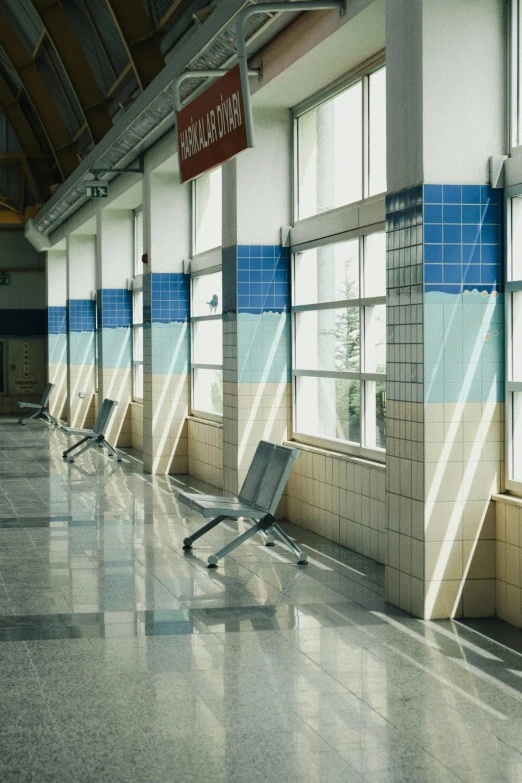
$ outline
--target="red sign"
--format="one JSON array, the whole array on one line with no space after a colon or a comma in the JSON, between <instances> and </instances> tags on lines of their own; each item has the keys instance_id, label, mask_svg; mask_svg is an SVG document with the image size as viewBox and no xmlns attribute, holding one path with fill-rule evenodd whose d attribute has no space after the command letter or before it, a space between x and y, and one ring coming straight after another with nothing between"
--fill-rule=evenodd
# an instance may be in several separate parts
<instances>
[{"instance_id":1,"label":"red sign","mask_svg":"<svg viewBox=\"0 0 522 783\"><path fill-rule=\"evenodd\" d=\"M180 165L181 183L186 182L213 168L217 167L240 152L248 148L239 65L238 64L177 114L178 149Z\"/></svg>"}]
</instances>

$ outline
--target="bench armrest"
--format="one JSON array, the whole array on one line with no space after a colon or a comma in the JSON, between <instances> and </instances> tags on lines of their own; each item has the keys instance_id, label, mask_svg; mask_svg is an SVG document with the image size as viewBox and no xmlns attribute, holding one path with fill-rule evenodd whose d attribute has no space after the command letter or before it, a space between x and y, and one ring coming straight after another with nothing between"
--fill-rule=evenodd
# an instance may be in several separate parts
<instances>
[{"instance_id":1,"label":"bench armrest","mask_svg":"<svg viewBox=\"0 0 522 783\"><path fill-rule=\"evenodd\" d=\"M42 409L45 407L40 404L27 402L18 402L18 406L21 408L32 408L37 409L41 408Z\"/></svg>"},{"instance_id":2,"label":"bench armrest","mask_svg":"<svg viewBox=\"0 0 522 783\"><path fill-rule=\"evenodd\" d=\"M62 432L63 432L67 435L73 435L94 436L97 434L92 431L94 430L77 428L72 428L61 426L60 428Z\"/></svg>"}]
</instances>

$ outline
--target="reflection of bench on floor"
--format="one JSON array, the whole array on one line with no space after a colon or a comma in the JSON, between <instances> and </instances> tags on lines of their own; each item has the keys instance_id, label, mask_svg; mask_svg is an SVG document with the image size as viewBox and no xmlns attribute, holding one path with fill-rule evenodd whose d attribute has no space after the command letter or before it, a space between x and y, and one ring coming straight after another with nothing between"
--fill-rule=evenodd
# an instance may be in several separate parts
<instances>
[{"instance_id":1,"label":"reflection of bench on floor","mask_svg":"<svg viewBox=\"0 0 522 783\"><path fill-rule=\"evenodd\" d=\"M46 419L53 424L58 425L59 423L53 415L48 411L48 405L54 384L48 383L45 388L39 403L19 402L18 405L21 408L28 408L34 411L19 419L20 424L24 425L30 421L30 420L42 417Z\"/></svg>"},{"instance_id":2,"label":"reflection of bench on floor","mask_svg":"<svg viewBox=\"0 0 522 783\"><path fill-rule=\"evenodd\" d=\"M61 429L66 435L77 435L82 436L80 440L70 448L63 452L63 458L67 459L69 454L78 448L83 444L87 444L79 451L75 452L73 457L69 458L69 462L74 462L74 459L95 445L98 445L106 449L110 457L115 456L118 462L123 461L120 453L110 444L106 441L105 436L109 423L118 402L110 399L105 399L99 412L92 430L77 428L73 428L62 426Z\"/></svg>"},{"instance_id":3,"label":"reflection of bench on floor","mask_svg":"<svg viewBox=\"0 0 522 783\"><path fill-rule=\"evenodd\" d=\"M266 533L268 543L273 539L267 537L275 532L297 557L299 564L306 564L308 558L287 535L276 522L274 515L284 490L295 460L300 456L300 450L278 445L264 441L260 441L238 497L216 496L182 492L178 496L180 501L201 513L203 517L215 517L193 535L184 539L184 549L190 549L195 541L218 524L228 518L246 518L254 522L253 527L241 535L218 552L208 557L208 567L217 567L217 561L258 532Z\"/></svg>"}]
</instances>

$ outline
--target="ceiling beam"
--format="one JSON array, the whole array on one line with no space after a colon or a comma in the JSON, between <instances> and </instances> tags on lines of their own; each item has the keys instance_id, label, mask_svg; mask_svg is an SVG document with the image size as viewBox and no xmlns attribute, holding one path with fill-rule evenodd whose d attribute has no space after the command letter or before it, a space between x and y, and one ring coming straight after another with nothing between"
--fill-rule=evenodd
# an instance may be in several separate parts
<instances>
[{"instance_id":1,"label":"ceiling beam","mask_svg":"<svg viewBox=\"0 0 522 783\"><path fill-rule=\"evenodd\" d=\"M0 43L11 65L16 72L37 115L52 148L64 180L74 171L79 162L71 137L62 119L50 93L31 56L25 47L14 27L4 14L0 11Z\"/></svg>"},{"instance_id":2,"label":"ceiling beam","mask_svg":"<svg viewBox=\"0 0 522 783\"><path fill-rule=\"evenodd\" d=\"M152 29L152 21L147 14L140 0L106 0L107 5L113 17L127 52L138 82L141 89L145 89L165 66L165 62L161 49L157 32Z\"/></svg>"},{"instance_id":3,"label":"ceiling beam","mask_svg":"<svg viewBox=\"0 0 522 783\"><path fill-rule=\"evenodd\" d=\"M5 79L0 73L0 109L4 114L18 140L23 152L31 161L30 165L41 196L48 197L52 194L51 187L54 183L50 168L50 162L23 111L19 102Z\"/></svg>"},{"instance_id":4,"label":"ceiling beam","mask_svg":"<svg viewBox=\"0 0 522 783\"><path fill-rule=\"evenodd\" d=\"M41 19L50 40L60 60L78 100L94 143L98 142L112 128L112 122L107 105L79 40L64 11L62 4L59 0L31 0Z\"/></svg>"}]
</instances>

